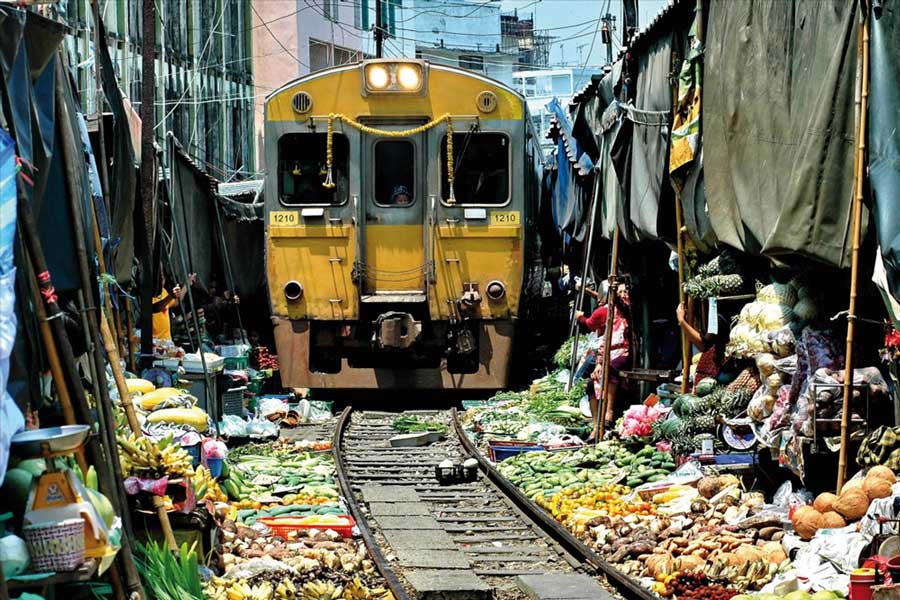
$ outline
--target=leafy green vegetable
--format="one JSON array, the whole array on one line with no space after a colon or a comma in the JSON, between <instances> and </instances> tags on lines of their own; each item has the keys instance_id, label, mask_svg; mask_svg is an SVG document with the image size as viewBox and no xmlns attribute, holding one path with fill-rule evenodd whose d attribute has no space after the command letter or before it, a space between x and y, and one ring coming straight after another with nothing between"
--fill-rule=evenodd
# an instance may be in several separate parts
<instances>
[{"instance_id":1,"label":"leafy green vegetable","mask_svg":"<svg viewBox=\"0 0 900 600\"><path fill-rule=\"evenodd\" d=\"M570 366L574 344L574 337L571 337L562 344L555 354L553 361L556 366L561 369L567 368Z\"/></svg>"},{"instance_id":2,"label":"leafy green vegetable","mask_svg":"<svg viewBox=\"0 0 900 600\"><path fill-rule=\"evenodd\" d=\"M147 544L136 543L135 548L135 556L138 569L142 576L144 585L154 600L195 600L204 596L198 569L198 558L193 545L189 550L187 544L182 544L177 554L170 552L166 546L152 541Z\"/></svg>"},{"instance_id":3,"label":"leafy green vegetable","mask_svg":"<svg viewBox=\"0 0 900 600\"><path fill-rule=\"evenodd\" d=\"M422 420L413 416L406 416L395 419L392 425L394 429L402 433L435 432L446 433L448 430L448 426L434 421L426 420Z\"/></svg>"}]
</instances>

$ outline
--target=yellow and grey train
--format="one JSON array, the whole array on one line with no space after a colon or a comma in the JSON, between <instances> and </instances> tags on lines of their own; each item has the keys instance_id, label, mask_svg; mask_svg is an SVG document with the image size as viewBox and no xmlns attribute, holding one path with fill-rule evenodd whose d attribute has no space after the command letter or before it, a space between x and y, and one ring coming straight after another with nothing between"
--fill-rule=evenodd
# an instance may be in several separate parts
<instances>
[{"instance_id":1,"label":"yellow and grey train","mask_svg":"<svg viewBox=\"0 0 900 600\"><path fill-rule=\"evenodd\" d=\"M323 70L287 83L267 98L265 108L266 263L271 309L283 385L325 389L499 389L508 383L529 257L534 254L540 153L524 97L504 85L466 70L415 60L378 59Z\"/></svg>"}]
</instances>

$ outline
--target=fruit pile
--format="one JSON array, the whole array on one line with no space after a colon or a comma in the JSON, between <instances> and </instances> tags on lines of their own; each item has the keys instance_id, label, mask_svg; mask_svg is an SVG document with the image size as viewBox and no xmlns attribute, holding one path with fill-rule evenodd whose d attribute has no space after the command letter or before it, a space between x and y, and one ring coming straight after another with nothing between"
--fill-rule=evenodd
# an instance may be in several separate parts
<instances>
[{"instance_id":1,"label":"fruit pile","mask_svg":"<svg viewBox=\"0 0 900 600\"><path fill-rule=\"evenodd\" d=\"M122 473L125 477L134 476L150 479L159 479L163 477L190 477L194 475L191 456L169 435L154 441L147 437L119 432L117 438Z\"/></svg>"},{"instance_id":2,"label":"fruit pile","mask_svg":"<svg viewBox=\"0 0 900 600\"><path fill-rule=\"evenodd\" d=\"M263 346L260 346L253 349L251 353L251 364L255 369L260 371L269 370L278 370L279 368L277 356L272 355L268 348Z\"/></svg>"}]
</instances>

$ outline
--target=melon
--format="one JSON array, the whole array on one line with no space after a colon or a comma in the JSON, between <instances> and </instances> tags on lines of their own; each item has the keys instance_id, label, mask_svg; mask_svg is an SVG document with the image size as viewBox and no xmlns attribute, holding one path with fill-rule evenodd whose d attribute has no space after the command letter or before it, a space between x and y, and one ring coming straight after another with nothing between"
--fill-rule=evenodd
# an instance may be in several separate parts
<instances>
[{"instance_id":1,"label":"melon","mask_svg":"<svg viewBox=\"0 0 900 600\"><path fill-rule=\"evenodd\" d=\"M106 496L99 492L90 488L86 488L88 499L91 503L108 528L112 526L113 521L115 517L115 512L110 501Z\"/></svg>"},{"instance_id":2,"label":"melon","mask_svg":"<svg viewBox=\"0 0 900 600\"><path fill-rule=\"evenodd\" d=\"M24 516L25 507L32 485L34 477L31 472L20 467L16 467L7 471L0 488L0 513L9 511L14 513L18 517Z\"/></svg>"},{"instance_id":3,"label":"melon","mask_svg":"<svg viewBox=\"0 0 900 600\"><path fill-rule=\"evenodd\" d=\"M46 470L46 463L44 459L40 458L35 458L31 459L27 459L19 462L16 466L16 468L25 470L30 473L33 477L37 477L43 474Z\"/></svg>"}]
</instances>

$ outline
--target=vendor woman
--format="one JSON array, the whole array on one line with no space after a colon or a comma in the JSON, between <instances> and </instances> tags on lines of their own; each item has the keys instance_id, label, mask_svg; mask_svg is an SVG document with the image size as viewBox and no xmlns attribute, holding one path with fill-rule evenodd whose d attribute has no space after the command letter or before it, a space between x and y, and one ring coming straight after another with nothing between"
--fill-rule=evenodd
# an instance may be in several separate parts
<instances>
[{"instance_id":1,"label":"vendor woman","mask_svg":"<svg viewBox=\"0 0 900 600\"><path fill-rule=\"evenodd\" d=\"M166 290L165 272L161 270L161 284L158 293L153 299L153 312L152 319L153 339L168 340L172 340L171 327L171 322L169 310L177 306L187 293L187 286L193 283L197 279L195 274L190 274L188 283L184 286L175 285L171 294Z\"/></svg>"},{"instance_id":2,"label":"vendor woman","mask_svg":"<svg viewBox=\"0 0 900 600\"><path fill-rule=\"evenodd\" d=\"M728 318L719 310L716 319L717 327L702 334L687 318L684 304L679 304L676 310L677 323L685 333L690 344L698 349L701 354L696 366L694 378L694 385L702 379L707 377L716 378L722 369L725 358L725 347L729 338L730 326Z\"/></svg>"},{"instance_id":3,"label":"vendor woman","mask_svg":"<svg viewBox=\"0 0 900 600\"><path fill-rule=\"evenodd\" d=\"M627 364L629 358L630 302L628 289L625 283L619 283L616 287L614 299L615 306L610 341L609 365L610 369L606 393L606 406L604 418L607 430L612 428L614 413L614 402L618 385L617 372ZM598 433L598 423L599 399L602 393L603 377L602 359L604 352L606 322L608 317L607 306L602 304L588 318L581 312L575 313L579 324L596 334L597 344L594 354L596 363L590 376L591 380L588 386L588 394L593 430L588 442L596 441Z\"/></svg>"}]
</instances>

